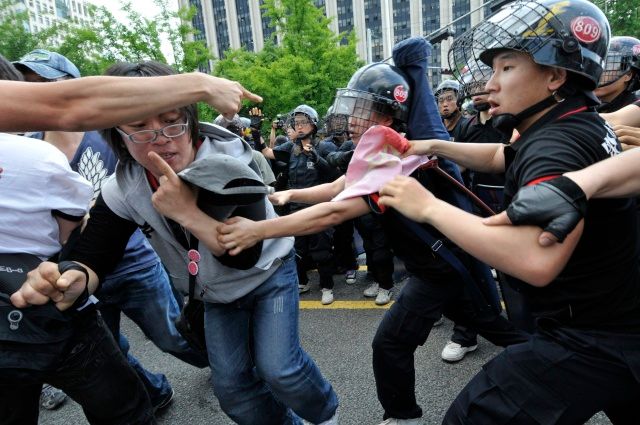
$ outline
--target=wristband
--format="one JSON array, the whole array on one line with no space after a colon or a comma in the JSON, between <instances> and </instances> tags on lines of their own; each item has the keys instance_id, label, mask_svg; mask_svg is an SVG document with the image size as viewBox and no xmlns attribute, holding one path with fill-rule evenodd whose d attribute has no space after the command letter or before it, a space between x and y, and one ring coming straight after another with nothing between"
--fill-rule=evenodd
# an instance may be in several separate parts
<instances>
[{"instance_id":1,"label":"wristband","mask_svg":"<svg viewBox=\"0 0 640 425\"><path fill-rule=\"evenodd\" d=\"M574 181L569 178L561 175L560 177L542 182L564 199L572 204L581 215L584 216L587 210L587 200L584 192Z\"/></svg>"},{"instance_id":2,"label":"wristband","mask_svg":"<svg viewBox=\"0 0 640 425\"><path fill-rule=\"evenodd\" d=\"M85 267L75 262L71 261L63 261L58 264L58 270L60 274L70 270L75 270L83 272L85 274L86 282L84 289L80 296L75 300L70 309L74 309L85 305L90 295L88 291L89 279L89 273Z\"/></svg>"}]
</instances>

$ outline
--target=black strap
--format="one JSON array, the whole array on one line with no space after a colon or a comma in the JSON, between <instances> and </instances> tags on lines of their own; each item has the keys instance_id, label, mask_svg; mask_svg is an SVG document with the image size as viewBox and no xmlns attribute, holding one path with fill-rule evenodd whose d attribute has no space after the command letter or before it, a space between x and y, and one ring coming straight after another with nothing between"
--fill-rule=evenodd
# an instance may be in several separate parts
<instances>
[{"instance_id":1,"label":"black strap","mask_svg":"<svg viewBox=\"0 0 640 425\"><path fill-rule=\"evenodd\" d=\"M483 294L475 280L471 275L467 268L445 245L441 240L434 237L425 229L417 223L409 219L397 211L392 210L401 221L417 236L426 244L430 247L432 251L451 266L459 275L469 290L475 308L482 312L493 310L499 311L501 308L497 306Z\"/></svg>"}]
</instances>

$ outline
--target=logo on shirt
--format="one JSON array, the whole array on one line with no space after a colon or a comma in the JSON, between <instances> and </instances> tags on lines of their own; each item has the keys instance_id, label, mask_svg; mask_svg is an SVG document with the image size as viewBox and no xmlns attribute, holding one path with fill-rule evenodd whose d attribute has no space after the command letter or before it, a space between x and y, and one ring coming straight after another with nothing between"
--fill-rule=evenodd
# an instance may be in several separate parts
<instances>
[{"instance_id":1,"label":"logo on shirt","mask_svg":"<svg viewBox=\"0 0 640 425\"><path fill-rule=\"evenodd\" d=\"M600 144L609 156L614 156L620 154L621 152L620 146L616 137L614 130L605 122L605 128L608 134L604 138L604 142Z\"/></svg>"},{"instance_id":2,"label":"logo on shirt","mask_svg":"<svg viewBox=\"0 0 640 425\"><path fill-rule=\"evenodd\" d=\"M92 184L94 191L94 198L96 198L100 190L104 181L108 175L108 170L105 166L104 162L100 159L100 152L94 152L92 148L89 147L83 151L77 165L78 173Z\"/></svg>"}]
</instances>

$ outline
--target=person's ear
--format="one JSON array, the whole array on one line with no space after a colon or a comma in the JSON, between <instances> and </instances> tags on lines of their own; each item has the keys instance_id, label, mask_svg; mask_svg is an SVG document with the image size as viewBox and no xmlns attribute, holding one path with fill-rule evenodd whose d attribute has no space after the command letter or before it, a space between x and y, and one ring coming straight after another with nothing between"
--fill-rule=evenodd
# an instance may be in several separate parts
<instances>
[{"instance_id":1,"label":"person's ear","mask_svg":"<svg viewBox=\"0 0 640 425\"><path fill-rule=\"evenodd\" d=\"M564 85L567 80L567 72L565 69L553 67L549 67L549 73L548 88L550 92L554 92Z\"/></svg>"}]
</instances>

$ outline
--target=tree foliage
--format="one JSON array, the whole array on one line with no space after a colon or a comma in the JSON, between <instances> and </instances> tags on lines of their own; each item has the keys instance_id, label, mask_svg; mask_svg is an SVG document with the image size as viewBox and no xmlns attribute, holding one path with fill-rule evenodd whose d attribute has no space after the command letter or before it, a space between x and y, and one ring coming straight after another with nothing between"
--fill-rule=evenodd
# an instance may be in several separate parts
<instances>
[{"instance_id":1,"label":"tree foliage","mask_svg":"<svg viewBox=\"0 0 640 425\"><path fill-rule=\"evenodd\" d=\"M153 60L170 64L179 72L192 71L207 63L211 56L203 41L189 41L194 30L180 19L191 20L196 8L182 9L176 12L170 11L166 0L154 0L159 12L154 18L148 19L143 17L133 9L131 2L124 3L121 8L126 17L126 23L119 22L110 11L103 7L89 6L92 18L88 24L82 25L71 22L59 23L50 28L31 33L28 29L29 18L26 11L0 16L0 52L11 60L17 60L23 55L36 48L44 48L56 51L64 55L78 67L83 75L99 75L109 66L117 61L137 62L145 60ZM170 41L173 51L173 59L168 61L161 50L161 41L163 37ZM15 0L0 0L0 4L6 11Z\"/></svg>"},{"instance_id":2,"label":"tree foliage","mask_svg":"<svg viewBox=\"0 0 640 425\"><path fill-rule=\"evenodd\" d=\"M326 18L320 9L314 6L312 0L264 0L263 13L270 18L271 25L275 30L273 40L267 40L264 49L258 53L249 52L243 49L225 51L225 58L218 61L215 67L215 74L239 81L248 89L264 97L263 111L267 117L272 118L277 114L289 111L301 104L307 104L315 108L322 117L332 102L337 88L344 87L355 70L363 64L356 55L354 34L334 34L329 28L330 19ZM345 45L339 43L343 38L348 41ZM274 44L276 39L281 41L279 45Z\"/></svg>"},{"instance_id":3,"label":"tree foliage","mask_svg":"<svg viewBox=\"0 0 640 425\"><path fill-rule=\"evenodd\" d=\"M597 0L593 2L605 13L608 18L613 36L632 36L640 39L640 3L636 0Z\"/></svg>"}]
</instances>

